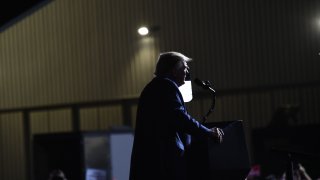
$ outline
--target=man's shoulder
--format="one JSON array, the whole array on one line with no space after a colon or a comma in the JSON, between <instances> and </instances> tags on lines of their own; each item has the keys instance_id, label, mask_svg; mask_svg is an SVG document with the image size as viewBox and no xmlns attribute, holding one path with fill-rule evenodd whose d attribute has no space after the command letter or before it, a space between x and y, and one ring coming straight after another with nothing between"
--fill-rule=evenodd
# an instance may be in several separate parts
<instances>
[{"instance_id":1,"label":"man's shoulder","mask_svg":"<svg viewBox=\"0 0 320 180\"><path fill-rule=\"evenodd\" d=\"M151 84L159 84L171 86L177 86L175 82L169 78L165 77L155 77L151 82Z\"/></svg>"},{"instance_id":2,"label":"man's shoulder","mask_svg":"<svg viewBox=\"0 0 320 180\"><path fill-rule=\"evenodd\" d=\"M177 86L173 81L168 78L160 78L156 77L150 81L146 86L143 91L143 93L150 92L164 92L162 93L169 91L177 91L179 90Z\"/></svg>"}]
</instances>

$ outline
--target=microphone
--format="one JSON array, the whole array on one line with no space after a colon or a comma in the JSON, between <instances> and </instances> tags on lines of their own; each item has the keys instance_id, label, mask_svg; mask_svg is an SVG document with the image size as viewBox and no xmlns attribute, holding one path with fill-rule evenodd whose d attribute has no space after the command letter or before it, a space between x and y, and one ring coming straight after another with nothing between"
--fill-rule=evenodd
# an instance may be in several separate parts
<instances>
[{"instance_id":1,"label":"microphone","mask_svg":"<svg viewBox=\"0 0 320 180\"><path fill-rule=\"evenodd\" d=\"M212 100L212 104L209 110L205 116L204 115L202 122L203 120L203 124L206 121L211 112L213 112L214 109L216 96L215 91L211 86L211 85L210 81L203 81L197 78L195 78L194 81L196 84L204 89L209 90L212 92L213 99Z\"/></svg>"},{"instance_id":2,"label":"microphone","mask_svg":"<svg viewBox=\"0 0 320 180\"><path fill-rule=\"evenodd\" d=\"M211 86L211 85L210 81L203 81L197 78L195 78L194 81L196 84L204 89L212 91L214 94L215 92L215 91Z\"/></svg>"}]
</instances>

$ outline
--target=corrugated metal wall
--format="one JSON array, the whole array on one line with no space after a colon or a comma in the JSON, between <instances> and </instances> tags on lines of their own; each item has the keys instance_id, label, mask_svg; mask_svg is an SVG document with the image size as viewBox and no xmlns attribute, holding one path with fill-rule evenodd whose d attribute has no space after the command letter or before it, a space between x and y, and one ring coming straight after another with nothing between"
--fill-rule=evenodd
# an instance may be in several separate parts
<instances>
[{"instance_id":1,"label":"corrugated metal wall","mask_svg":"<svg viewBox=\"0 0 320 180\"><path fill-rule=\"evenodd\" d=\"M298 1L280 0L276 1L236 0L134 0L54 0L0 33L0 108L3 112L0 116L0 176L6 179L27 179L28 163L28 152L25 146L25 141L32 141L32 135L37 133L64 132L74 131L73 112L72 107L39 109L31 107L52 106L50 105L103 101L118 101L115 103L79 108L79 131L106 130L111 127L134 123L136 103L122 103L128 98L137 98L144 85L152 78L158 52L170 50L181 51L195 60L190 64L193 76L213 81L218 93L215 112L211 115L209 121L224 121L244 119L247 130L268 125L276 108L283 104L300 104L299 124L310 123L319 123L320 91L319 85L320 75L318 71L320 64L318 53L319 49L319 33L314 24L320 4L315 1ZM188 104L191 114L199 118L205 113L211 102L209 95L203 95ZM161 28L146 37L141 37L135 32L140 25L148 25ZM27 124L22 110L29 107ZM194 88L195 94L200 93L200 89ZM26 134L30 135L31 139L25 138Z\"/></svg>"},{"instance_id":2,"label":"corrugated metal wall","mask_svg":"<svg viewBox=\"0 0 320 180\"><path fill-rule=\"evenodd\" d=\"M0 134L0 159L1 157L0 166L0 172L1 176L5 179L14 179L12 180L24 179L24 177L27 173L25 167L26 159L23 129L23 122L22 113L7 113L5 114L1 114L0 119L0 129L1 127Z\"/></svg>"}]
</instances>

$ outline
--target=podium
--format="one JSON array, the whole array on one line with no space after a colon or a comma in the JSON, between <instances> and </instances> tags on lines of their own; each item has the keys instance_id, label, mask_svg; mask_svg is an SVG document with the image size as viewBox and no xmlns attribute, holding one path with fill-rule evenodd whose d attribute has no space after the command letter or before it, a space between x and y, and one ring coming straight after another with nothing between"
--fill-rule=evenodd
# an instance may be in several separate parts
<instances>
[{"instance_id":1,"label":"podium","mask_svg":"<svg viewBox=\"0 0 320 180\"><path fill-rule=\"evenodd\" d=\"M205 126L209 128L216 127L222 128L225 134L222 145L214 142L214 140L205 138L201 139L197 139L193 138L191 146L186 153L187 158L188 176L188 180L227 180L234 179L241 180L246 178L250 170L250 162L246 144L245 137L243 129L242 120L238 120L236 121L226 122L210 123L206 123Z\"/></svg>"}]
</instances>

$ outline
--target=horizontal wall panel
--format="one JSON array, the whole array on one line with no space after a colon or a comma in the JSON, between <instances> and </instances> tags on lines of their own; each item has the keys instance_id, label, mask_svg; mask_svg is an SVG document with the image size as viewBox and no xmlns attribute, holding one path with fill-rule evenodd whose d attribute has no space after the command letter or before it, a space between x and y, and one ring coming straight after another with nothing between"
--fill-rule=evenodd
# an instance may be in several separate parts
<instances>
[{"instance_id":1,"label":"horizontal wall panel","mask_svg":"<svg viewBox=\"0 0 320 180\"><path fill-rule=\"evenodd\" d=\"M49 115L48 111L40 111L36 112L31 112L29 116L30 116L30 130L31 134L39 134L46 133L50 132L49 119Z\"/></svg>"},{"instance_id":2,"label":"horizontal wall panel","mask_svg":"<svg viewBox=\"0 0 320 180\"><path fill-rule=\"evenodd\" d=\"M55 110L41 111L34 111L30 112L30 131L32 134L45 133L65 132L69 132L72 131L72 123L71 110L69 109L53 109Z\"/></svg>"},{"instance_id":3,"label":"horizontal wall panel","mask_svg":"<svg viewBox=\"0 0 320 180\"><path fill-rule=\"evenodd\" d=\"M290 125L303 124L303 121L307 120L305 118L301 116L301 107L306 106L301 102L300 91L302 90L296 89L292 89L288 90L283 90L275 91L273 94L273 99L274 115L278 114L278 117L282 119L276 119L279 121L278 124L283 125L285 124Z\"/></svg>"},{"instance_id":4,"label":"horizontal wall panel","mask_svg":"<svg viewBox=\"0 0 320 180\"><path fill-rule=\"evenodd\" d=\"M88 131L97 130L99 129L98 110L97 108L88 108L84 109L81 109L80 112L80 130L83 131Z\"/></svg>"},{"instance_id":5,"label":"horizontal wall panel","mask_svg":"<svg viewBox=\"0 0 320 180\"><path fill-rule=\"evenodd\" d=\"M50 132L68 132L72 131L72 114L70 109L58 109L50 111L49 112L49 122Z\"/></svg>"},{"instance_id":6,"label":"horizontal wall panel","mask_svg":"<svg viewBox=\"0 0 320 180\"><path fill-rule=\"evenodd\" d=\"M124 121L123 117L122 108L121 106L107 106L105 107L101 107L97 110L99 110L99 120L100 124L99 126L99 130L110 130L111 128L115 128L123 126L123 121Z\"/></svg>"},{"instance_id":7,"label":"horizontal wall panel","mask_svg":"<svg viewBox=\"0 0 320 180\"><path fill-rule=\"evenodd\" d=\"M320 87L316 87L312 88L305 88L301 90L301 95L299 99L300 109L298 118L299 116L301 119L299 122L298 120L298 124L319 124L320 122L320 113L319 109L320 105Z\"/></svg>"},{"instance_id":8,"label":"horizontal wall panel","mask_svg":"<svg viewBox=\"0 0 320 180\"><path fill-rule=\"evenodd\" d=\"M249 106L248 110L250 114L250 124L251 128L259 128L264 127L269 125L272 119L274 111L273 104L273 98L270 92L263 92L259 93L253 93L249 95Z\"/></svg>"},{"instance_id":9,"label":"horizontal wall panel","mask_svg":"<svg viewBox=\"0 0 320 180\"><path fill-rule=\"evenodd\" d=\"M112 128L123 126L123 122L122 107L120 106L104 106L102 107L98 107L84 108L80 109L80 130L84 131L105 130L109 130Z\"/></svg>"}]
</instances>

